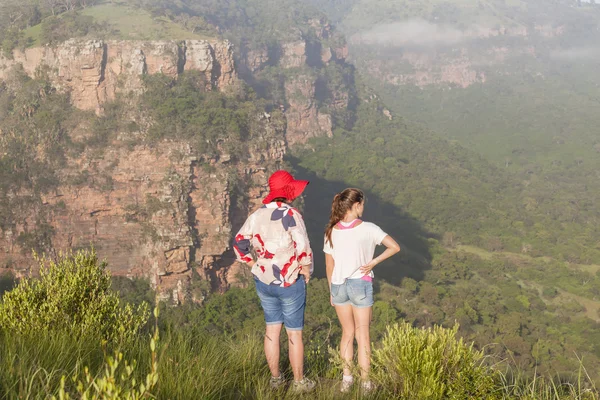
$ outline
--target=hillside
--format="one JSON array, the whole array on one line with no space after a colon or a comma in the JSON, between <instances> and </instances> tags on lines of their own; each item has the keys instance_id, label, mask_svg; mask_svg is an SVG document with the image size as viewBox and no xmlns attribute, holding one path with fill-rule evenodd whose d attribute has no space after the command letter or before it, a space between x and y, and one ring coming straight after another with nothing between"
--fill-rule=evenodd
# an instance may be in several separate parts
<instances>
[{"instance_id":1,"label":"hillside","mask_svg":"<svg viewBox=\"0 0 600 400\"><path fill-rule=\"evenodd\" d=\"M186 27L184 23L175 22L163 17L155 17L148 11L130 7L126 3L120 4L111 2L84 9L78 13L78 18L82 21L90 21L91 23L85 36L95 39L136 40L203 40L217 37L216 33L193 26ZM23 35L31 48L46 44L53 39L50 33L54 30L64 29L72 23L70 16L66 15L59 15L56 20L48 19L23 31ZM69 36L68 32L60 32L60 34ZM73 25L77 26L76 17Z\"/></svg>"},{"instance_id":2,"label":"hillside","mask_svg":"<svg viewBox=\"0 0 600 400\"><path fill-rule=\"evenodd\" d=\"M483 1L476 3L457 2L391 3L364 0L356 2L342 14L333 13L350 39L351 56L367 82L375 88L392 110L470 148L524 184L517 204L561 223L560 230L570 231L572 225L597 225L600 215L593 196L599 190L596 172L599 166L597 129L600 104L598 93L599 81L595 72L600 66L597 28L600 23L600 8L591 4L563 1L549 3L536 1L518 2ZM599 233L592 228L586 238L578 237L589 246L595 246ZM315 5L331 10L337 2L315 1ZM366 19L360 17L366 8L378 10Z\"/></svg>"},{"instance_id":3,"label":"hillside","mask_svg":"<svg viewBox=\"0 0 600 400\"><path fill-rule=\"evenodd\" d=\"M599 281L597 271L584 260L597 260L599 209L595 200L598 187L597 129L599 112L597 33L600 8L573 2L458 2L385 2L360 0L347 7L336 1L316 1L310 2L330 15L350 39L350 57L365 82L375 89L393 116L408 119L449 139L453 146L461 145L473 151L468 157L482 157L482 162L466 168L475 177L482 173L486 178L476 183L468 201L453 210L452 198L436 195L415 204L412 195L418 189L406 183L428 166L420 164L415 172L404 162L401 169L384 163L385 171L395 178L377 182L372 171L363 180L344 170L343 160L337 165L319 163L330 150L308 155L307 164L324 176L343 176L357 185L375 188L374 192L424 223L429 231L438 232L441 245L458 250L460 260L441 264L453 268L474 257L474 263L454 276L453 283L440 291L437 287L443 280L436 274L437 257L419 278L437 288L433 298L423 295L421 306L410 307L416 321L448 321L449 308L435 317L440 296L452 303L454 296L484 288L481 294L458 296L466 302L452 312L467 313L475 324L471 333L478 343L501 342L519 354L517 342L502 336L501 329L486 333L487 305L475 299L499 293L503 306L502 317L492 317L495 327L520 314L519 335L537 360L529 365L539 364L538 344L550 339L549 354L560 347L543 327L553 323L540 321L550 314L576 316L567 323L582 336L563 339L569 347L590 339L598 316L598 294L594 288L585 298L576 297L587 290L587 283ZM387 152L419 154L397 138L384 133L378 147L374 141L341 140L340 158L351 159L350 153L359 158L372 151L383 161ZM442 182L447 182L449 191L457 186L451 170L436 169ZM521 305L532 311L538 305L543 313L526 317L514 301L525 297L529 300ZM484 265L492 259L504 274L490 276ZM428 171L415 182L430 182L437 174ZM567 289L568 276L578 276ZM439 293L458 290L448 298ZM467 210L479 215L465 218ZM485 193L495 192L497 201ZM443 220L452 214L457 220ZM539 242L549 240L550 248Z\"/></svg>"},{"instance_id":4,"label":"hillside","mask_svg":"<svg viewBox=\"0 0 600 400\"><path fill-rule=\"evenodd\" d=\"M63 249L84 247L93 242L103 258L107 257L115 274L147 277L158 288L163 298L179 303L203 296L192 281L203 280L208 291L222 291L240 281L230 246L231 233L261 201L269 171L287 165L283 159L290 146L305 144L311 137L332 135L332 111L347 109L352 87L327 85L316 95L317 81L322 82L331 74L342 80L346 69L344 44L324 40L336 38L334 30L317 20L303 23L315 33L311 43L299 33L282 42L275 56L264 46L235 52L232 43L218 34L208 40L171 36L177 21L200 23L201 16L176 15L167 20L172 33L161 31L167 17L152 8L142 9L113 4L101 4L48 17L22 34L41 28L44 46L17 48L0 57L2 132L8 132L4 142L2 201L2 264L20 277L27 272L32 251L54 253ZM55 18L74 21L61 32L46 29ZM116 28L123 25L127 17L137 19L127 36ZM107 27L104 19L110 13L124 15ZM100 30L84 31L78 29L83 21ZM318 45L324 53L316 56L306 48ZM23 161L21 152L35 152L40 155ZM141 39L142 31L161 40ZM60 35L76 36L60 42Z\"/></svg>"},{"instance_id":5,"label":"hillside","mask_svg":"<svg viewBox=\"0 0 600 400\"><path fill-rule=\"evenodd\" d=\"M93 250L59 256L55 262L45 266L45 274L39 279L23 282L6 292L0 305L0 345L3 356L0 360L0 395L4 398L85 398L126 397L250 399L298 399L288 378L281 387L274 389L268 385L269 375L262 350L263 322L259 302L253 290L235 288L220 296L214 296L200 308L185 307L169 308L154 303L153 324L148 324L151 291L143 281L112 280ZM458 324L448 328L437 326L424 328L397 321L393 306L405 290L398 290L396 299L391 287L381 286L389 299L376 303L371 380L377 383L377 391L366 394L356 384L348 394L339 394L341 360L336 357L333 348L339 336L339 326L330 323L335 317L333 308L328 305L327 282L311 280L308 291L305 358L304 371L317 382L315 390L301 396L319 399L343 398L398 399L410 400L459 398L496 399L574 399L597 400L598 393L586 369L580 364L577 378L564 374L549 378L537 376L533 381L522 376L522 367L511 360L499 360L473 347L469 342L457 337ZM538 346L535 357L543 356L549 349L547 342ZM509 331L514 329L516 320L505 321ZM466 307L464 317L472 318L473 310ZM525 296L519 296L517 304L528 304ZM284 363L282 374L289 376L289 367ZM120 282L120 293L114 285Z\"/></svg>"}]
</instances>

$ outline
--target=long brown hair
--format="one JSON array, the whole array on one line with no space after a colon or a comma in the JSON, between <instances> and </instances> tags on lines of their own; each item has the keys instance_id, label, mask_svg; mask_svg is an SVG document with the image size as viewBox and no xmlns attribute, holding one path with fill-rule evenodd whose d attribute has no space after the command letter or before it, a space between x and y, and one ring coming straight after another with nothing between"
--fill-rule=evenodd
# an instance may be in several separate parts
<instances>
[{"instance_id":1,"label":"long brown hair","mask_svg":"<svg viewBox=\"0 0 600 400\"><path fill-rule=\"evenodd\" d=\"M352 207L356 203L360 203L364 201L365 197L364 193L361 190L353 188L348 188L335 195L332 204L330 218L325 230L326 242L328 242L333 249L333 245L331 237L334 226L344 218L346 214Z\"/></svg>"}]
</instances>

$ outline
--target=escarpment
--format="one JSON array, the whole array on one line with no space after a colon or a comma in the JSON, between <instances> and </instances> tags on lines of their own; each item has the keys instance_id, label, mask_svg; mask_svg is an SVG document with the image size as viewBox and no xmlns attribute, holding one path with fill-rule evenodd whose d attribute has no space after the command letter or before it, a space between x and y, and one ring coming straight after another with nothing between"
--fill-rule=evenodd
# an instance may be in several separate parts
<instances>
[{"instance_id":1,"label":"escarpment","mask_svg":"<svg viewBox=\"0 0 600 400\"><path fill-rule=\"evenodd\" d=\"M5 77L11 66L20 64L31 77L40 69L45 70L56 87L60 89L69 91L73 105L78 108L100 112L106 101L114 100L117 94L132 92L139 94L143 88L142 75L161 73L173 77L184 71L195 70L205 74L208 81L218 90L225 91L234 86L238 80L233 64L233 48L230 42L195 40L180 41L168 40L162 41L88 40L72 39L53 47L49 46L14 51L11 59L0 57L0 80Z\"/></svg>"},{"instance_id":2,"label":"escarpment","mask_svg":"<svg viewBox=\"0 0 600 400\"><path fill-rule=\"evenodd\" d=\"M233 285L243 284L248 276L247 269L236 263L230 245L232 236L249 214L259 206L267 190L266 184L269 173L285 165L284 156L292 146L305 144L312 137L332 135L332 117L323 110L324 99L318 99L319 79L302 69L317 62L322 67L335 63L343 64L347 53L345 45L322 45L301 38L280 45L278 55L263 48L240 52L226 40L145 41L72 39L55 46L38 47L14 52L12 58L0 57L0 80L8 79L13 68L20 65L25 73L33 77L42 71L57 90L68 94L73 107L103 116L112 100L125 98L132 114L137 105L137 98L145 92L144 75L161 74L176 79L182 74L192 71L202 77L207 86L201 90L235 93L245 84L238 69L240 63L252 73L257 73L270 64L291 72L282 86L286 104L252 114L252 133L241 139L244 157L233 156L225 145L219 145L214 153L199 154L188 141L181 139L163 139L153 143L144 140L144 131L153 121L136 120L139 132L117 132L102 151L84 151L76 157L67 157L64 168L56 172L60 183L42 196L11 225L0 232L0 266L11 270L18 276L28 275L35 264L31 250L19 239L36 229L37 216L43 214L51 244L46 247L51 256L59 252L93 245L101 258L106 259L113 275L148 278L162 298L177 304L187 301L201 301L206 290L222 291ZM347 109L349 94L337 89L329 109ZM330 27L314 23L323 41L331 36ZM68 133L74 138L87 135L84 123Z\"/></svg>"}]
</instances>

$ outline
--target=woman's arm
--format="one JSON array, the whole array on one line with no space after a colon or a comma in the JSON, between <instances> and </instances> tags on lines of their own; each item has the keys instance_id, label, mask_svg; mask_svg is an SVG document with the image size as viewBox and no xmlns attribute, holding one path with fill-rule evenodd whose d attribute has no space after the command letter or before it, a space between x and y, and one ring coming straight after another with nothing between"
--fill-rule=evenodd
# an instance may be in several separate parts
<instances>
[{"instance_id":1,"label":"woman's arm","mask_svg":"<svg viewBox=\"0 0 600 400\"><path fill-rule=\"evenodd\" d=\"M335 263L332 255L327 253L325 253L326 273L330 291L331 293L331 281ZM331 295L330 296L330 302L333 307L333 305Z\"/></svg>"},{"instance_id":2,"label":"woman's arm","mask_svg":"<svg viewBox=\"0 0 600 400\"><path fill-rule=\"evenodd\" d=\"M253 258L251 251L251 245L250 240L253 236L253 232L252 228L253 222L253 216L251 215L246 221L240 230L236 235L234 239L233 247L236 258L238 262L244 263L252 267L253 267L256 262Z\"/></svg>"},{"instance_id":3,"label":"woman's arm","mask_svg":"<svg viewBox=\"0 0 600 400\"><path fill-rule=\"evenodd\" d=\"M334 260L332 255L327 253L325 253L326 273L327 278L330 290L331 288L331 283L332 275L334 267Z\"/></svg>"},{"instance_id":4,"label":"woman's arm","mask_svg":"<svg viewBox=\"0 0 600 400\"><path fill-rule=\"evenodd\" d=\"M373 268L378 264L392 256L400 251L400 245L390 236L388 235L383 239L382 244L387 247L385 251L366 265L361 267L360 270L361 273L366 274L370 273Z\"/></svg>"}]
</instances>

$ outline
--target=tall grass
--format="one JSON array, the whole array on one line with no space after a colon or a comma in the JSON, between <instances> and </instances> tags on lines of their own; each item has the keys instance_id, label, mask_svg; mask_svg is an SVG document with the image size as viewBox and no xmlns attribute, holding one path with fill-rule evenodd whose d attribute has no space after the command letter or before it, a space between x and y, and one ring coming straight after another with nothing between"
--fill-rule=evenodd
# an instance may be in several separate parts
<instances>
[{"instance_id":1,"label":"tall grass","mask_svg":"<svg viewBox=\"0 0 600 400\"><path fill-rule=\"evenodd\" d=\"M10 334L0 331L0 398L11 399L46 399L49 395L57 393L62 375L74 376L78 374L82 364L89 365L92 370L96 370L103 363L103 352L100 339L95 340L88 336L87 340L74 340L70 335L41 333L36 336L29 336Z\"/></svg>"},{"instance_id":2,"label":"tall grass","mask_svg":"<svg viewBox=\"0 0 600 400\"><path fill-rule=\"evenodd\" d=\"M106 271L91 252L65 257L37 282L24 281L11 292L6 293L0 308L0 376L0 399L78 399L139 399L153 397L161 399L296 399L288 384L274 392L269 386L269 372L263 352L263 337L260 331L230 337L198 328L192 321L175 327L167 322L159 336L159 323L155 322L153 335L143 330L139 333L139 321L145 320L145 308L119 315L120 305L108 285ZM457 328L418 329L404 322L388 327L383 340L372 345L373 377L379 388L368 397L375 399L483 399L600 400L597 389L582 364L572 379L535 376L531 378L508 366L505 371L486 365L484 354L456 337ZM350 394L342 396L339 392L341 362L332 344L338 340L330 335L331 325L325 336L305 335L306 374L318 381L317 389L307 397L313 399L364 398L357 384ZM290 381L292 375L287 360L287 344L282 333L281 363L283 373ZM105 329L96 329L88 322L102 319ZM117 328L119 334L108 335ZM107 303L112 307L97 307ZM158 319L158 306L154 314ZM135 310L126 304L125 309Z\"/></svg>"},{"instance_id":3,"label":"tall grass","mask_svg":"<svg viewBox=\"0 0 600 400\"><path fill-rule=\"evenodd\" d=\"M528 377L518 369L514 368L510 364L506 366L504 371L499 371L497 385L503 398L509 399L538 400L559 400L563 399L582 400L600 400L600 395L593 381L587 372L581 360L579 360L579 369L573 376L565 378L558 375L554 376L540 376L536 374L532 377Z\"/></svg>"},{"instance_id":4,"label":"tall grass","mask_svg":"<svg viewBox=\"0 0 600 400\"><path fill-rule=\"evenodd\" d=\"M157 399L291 399L298 398L286 387L274 392L268 385L270 374L264 358L261 333L236 340L194 334L191 330L184 329L163 334L158 349L158 381L152 392ZM28 338L0 333L0 399L46 399L59 394L61 377L66 375L65 386L68 392L77 393L76 383L70 378L82 376L84 367L88 366L91 376L102 376L105 363L105 354L112 354L113 349L108 349L100 339L85 338L75 340L65 335L40 334L37 338ZM554 377L540 377L528 378L512 369L485 376L485 382L491 382L491 392L485 397L502 399L551 400L567 399L580 400L599 400L598 393L582 367L570 382ZM398 389L402 382L411 379L414 394L420 393L418 387L429 382L425 373L426 351L412 353L412 368L404 364L403 377L389 374L389 369L398 369L403 360L388 358L385 371L376 363L384 359L374 359L374 373L378 375L379 389L368 398L377 399L401 399L420 398ZM339 379L327 379L328 371L335 371L337 365L324 366L321 358L307 357L306 369L318 382L317 390L306 398L317 399L356 399L363 397L357 384L352 393L342 396L338 391ZM143 335L122 349L124 359L138 361L132 376L140 383L151 370L150 335ZM282 363L284 374L291 379L291 372L285 361L286 353L282 350ZM458 382L449 370L437 378L448 381ZM386 351L385 345L374 343L374 352ZM437 398L459 398L446 393ZM460 375L463 369L455 369L455 373ZM475 395L467 398L482 398Z\"/></svg>"}]
</instances>

